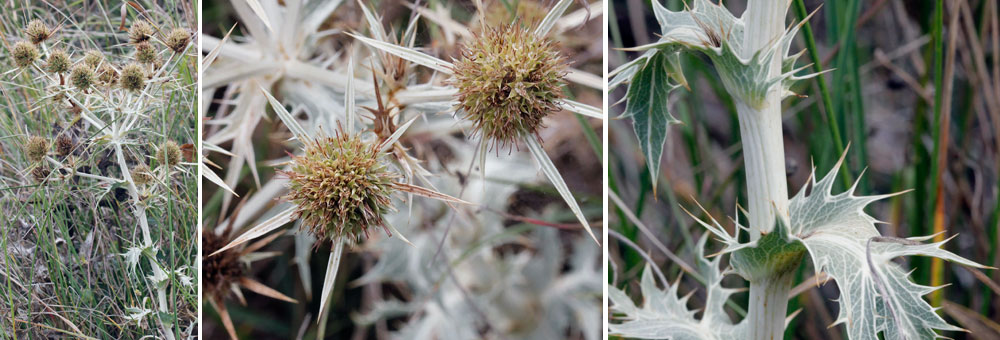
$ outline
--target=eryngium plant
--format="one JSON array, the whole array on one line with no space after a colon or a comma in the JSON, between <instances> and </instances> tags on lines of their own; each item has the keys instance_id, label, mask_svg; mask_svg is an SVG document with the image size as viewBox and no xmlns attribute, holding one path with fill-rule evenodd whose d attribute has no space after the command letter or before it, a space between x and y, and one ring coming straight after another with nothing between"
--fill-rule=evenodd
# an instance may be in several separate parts
<instances>
[{"instance_id":1,"label":"eryngium plant","mask_svg":"<svg viewBox=\"0 0 1000 340\"><path fill-rule=\"evenodd\" d=\"M882 236L874 224L878 221L862 210L872 202L891 196L856 196L854 186L844 193L832 193L834 179L843 159L820 181L813 177L792 199L787 195L781 122L781 99L792 93L788 89L793 82L816 75L798 76L794 64L799 54L789 54L790 44L799 26L784 27L784 20L789 1L751 0L742 17L734 17L728 9L705 0L695 0L689 10L673 12L653 0L653 9L661 27L661 40L635 49L644 52L640 57L614 71L611 88L628 82L625 116L633 119L633 125L655 183L659 161L669 124L677 121L667 112L669 92L687 84L679 64L679 53L700 53L712 60L725 88L736 101L748 184L749 226L736 222L736 235L729 234L717 221L697 221L726 246L710 261L701 254L700 275L707 280L708 297L702 318L696 319L673 285L664 290L657 288L649 269L644 273L640 287L645 303L640 307L616 287L608 287L614 316L609 333L632 338L669 339L779 339L783 336L787 313L787 302L795 271L808 255L816 272L824 272L838 283L840 311L834 324L845 324L850 339L935 339L939 330L961 330L946 323L922 297L937 289L910 282L907 271L891 260L906 255L931 256L973 267L983 267L940 248L946 242L922 243L931 237L899 238ZM725 273L738 274L751 284L746 319L733 323L722 307L735 290L720 285ZM721 255L729 255L731 270L719 268ZM740 241L740 232L746 233L746 241ZM704 248L704 237L698 249Z\"/></svg>"}]
</instances>

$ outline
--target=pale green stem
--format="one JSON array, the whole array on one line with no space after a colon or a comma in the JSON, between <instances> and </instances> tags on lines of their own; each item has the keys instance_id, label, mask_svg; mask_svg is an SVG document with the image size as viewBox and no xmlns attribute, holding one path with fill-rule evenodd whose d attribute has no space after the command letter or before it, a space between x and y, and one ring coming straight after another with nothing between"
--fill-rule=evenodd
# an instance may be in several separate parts
<instances>
[{"instance_id":1,"label":"pale green stem","mask_svg":"<svg viewBox=\"0 0 1000 340\"><path fill-rule=\"evenodd\" d=\"M786 272L751 283L747 318L751 335L750 339L761 340L779 340L783 338L788 300L788 294L791 288L794 275L794 271L786 271Z\"/></svg>"},{"instance_id":2,"label":"pale green stem","mask_svg":"<svg viewBox=\"0 0 1000 340\"><path fill-rule=\"evenodd\" d=\"M754 106L738 101L737 106L748 187L750 240L758 240L762 233L770 232L774 228L776 211L780 214L788 214L788 201L782 132L781 95L776 88L767 94L764 105ZM777 340L783 337L788 302L787 297L795 270L780 270L771 275L750 282L750 297L747 317L751 335L750 340ZM750 0L745 15L744 45L740 56L748 59L755 53L777 42L785 30L784 21L789 2L785 0ZM779 76L781 70L781 56L776 56L770 63L769 77Z\"/></svg>"}]
</instances>

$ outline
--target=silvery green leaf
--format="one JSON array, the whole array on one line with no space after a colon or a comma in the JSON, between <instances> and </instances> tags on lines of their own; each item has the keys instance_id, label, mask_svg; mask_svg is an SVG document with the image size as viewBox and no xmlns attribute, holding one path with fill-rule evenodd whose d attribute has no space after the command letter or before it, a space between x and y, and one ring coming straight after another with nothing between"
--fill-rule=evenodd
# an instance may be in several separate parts
<instances>
[{"instance_id":1,"label":"silvery green leaf","mask_svg":"<svg viewBox=\"0 0 1000 340\"><path fill-rule=\"evenodd\" d=\"M983 267L941 248L946 241L925 244L920 242L931 237L900 239L882 237L874 225L877 221L862 210L869 204L892 195L872 196L854 196L854 186L846 192L834 195L830 192L843 157L821 181L813 180L790 200L789 214L791 233L805 245L813 261L815 270L826 272L835 280L840 291L840 310L835 324L845 324L850 340L900 339L936 339L936 330L956 331L961 329L945 322L922 297L938 288L919 285L908 280L908 271L892 261L896 257L911 255L931 256L972 267ZM807 187L812 187L807 195Z\"/></svg>"},{"instance_id":2,"label":"silvery green leaf","mask_svg":"<svg viewBox=\"0 0 1000 340\"><path fill-rule=\"evenodd\" d=\"M627 338L685 340L726 340L747 338L745 322L734 324L724 310L725 303L736 290L721 286L723 275L719 268L721 257L716 257L712 260L705 259L704 248L707 237L703 237L699 242L699 270L708 283L706 303L702 319L694 319L696 311L687 309L688 296L682 297L678 295L678 284L670 285L663 289L658 288L648 263L642 275L640 286L643 302L642 306L638 306L622 291L614 287L608 287L609 307L613 313L623 314L609 323L609 334Z\"/></svg>"},{"instance_id":3,"label":"silvery green leaf","mask_svg":"<svg viewBox=\"0 0 1000 340\"><path fill-rule=\"evenodd\" d=\"M626 109L620 117L625 118L632 118L632 124L652 178L653 188L655 192L664 143L667 138L669 125L679 122L669 112L669 93L678 86L670 84L667 75L667 56L661 53L655 53L648 61L634 76L628 88Z\"/></svg>"}]
</instances>

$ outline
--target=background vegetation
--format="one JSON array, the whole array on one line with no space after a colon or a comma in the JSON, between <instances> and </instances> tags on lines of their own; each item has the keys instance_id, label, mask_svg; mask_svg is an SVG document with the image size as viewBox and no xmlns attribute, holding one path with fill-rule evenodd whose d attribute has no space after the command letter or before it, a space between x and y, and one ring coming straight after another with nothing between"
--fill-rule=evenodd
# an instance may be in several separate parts
<instances>
[{"instance_id":1,"label":"background vegetation","mask_svg":"<svg viewBox=\"0 0 1000 340\"><path fill-rule=\"evenodd\" d=\"M85 52L93 50L103 55L107 64L119 69L136 58L126 30L132 23L146 17L155 25L160 42L173 28L183 28L193 34L197 30L196 1L133 1L146 12L141 16L133 6L123 18L121 1L10 1L0 4L0 139L0 338L60 339L65 338L135 339L152 334L165 338L164 330L169 330L175 338L186 339L197 333L197 282L191 281L196 269L197 233L197 175L190 163L172 167L157 167L156 154L168 139L183 144L197 141L194 110L197 92L196 44L187 44L186 55L176 55L161 43L153 43L164 69L144 92L127 94L123 89L93 86L85 92L59 84L58 77L42 72L48 52L57 46L69 53L72 64L81 63ZM127 167L148 164L158 172L156 183L140 186L153 246L159 251L154 255L148 247L139 264L124 255L143 246L141 231L116 153L113 141L122 141ZM32 70L17 68L11 60L10 48L18 41L25 40L25 27L30 19L39 19L56 32L39 47L42 58ZM51 142L64 135L73 146L68 155L60 156L52 146L44 166L51 171L37 177L32 170L41 166L27 156L26 145L29 136L42 136ZM165 300L159 301L152 277L156 275L146 257L159 264L164 273ZM81 118L81 110L70 107L67 97L83 103L92 116L108 125L103 129ZM120 138L109 137L113 130L132 118L137 124L121 131Z\"/></svg>"}]
</instances>

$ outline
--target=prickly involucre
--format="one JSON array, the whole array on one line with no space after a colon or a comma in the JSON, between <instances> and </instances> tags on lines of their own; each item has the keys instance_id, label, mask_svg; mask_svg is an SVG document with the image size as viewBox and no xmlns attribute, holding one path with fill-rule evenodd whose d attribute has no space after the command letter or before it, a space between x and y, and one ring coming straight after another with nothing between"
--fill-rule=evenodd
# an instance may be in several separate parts
<instances>
[{"instance_id":1,"label":"prickly involucre","mask_svg":"<svg viewBox=\"0 0 1000 340\"><path fill-rule=\"evenodd\" d=\"M25 68L31 66L39 57L39 52L36 46L26 41L18 41L12 48L11 54L14 60L15 65L21 68Z\"/></svg>"},{"instance_id":2,"label":"prickly involucre","mask_svg":"<svg viewBox=\"0 0 1000 340\"><path fill-rule=\"evenodd\" d=\"M36 19L32 19L28 24L25 32L31 42L36 45L46 40L51 36L52 32L48 26L40 20Z\"/></svg>"},{"instance_id":3,"label":"prickly involucre","mask_svg":"<svg viewBox=\"0 0 1000 340\"><path fill-rule=\"evenodd\" d=\"M340 132L335 138L320 138L305 142L304 155L293 157L291 171L284 172L290 179L288 186L291 192L284 198L298 205L298 215L317 237L324 239L340 238L357 239L363 234L367 235L369 227L381 226L387 231L382 215L393 210L391 203L392 185L398 177L381 160L383 153L376 149L376 145L366 142L359 137Z\"/></svg>"},{"instance_id":4,"label":"prickly involucre","mask_svg":"<svg viewBox=\"0 0 1000 340\"><path fill-rule=\"evenodd\" d=\"M455 63L452 84L459 89L459 108L465 113L466 117L474 122L476 131L486 138L503 146L514 142L521 134L537 132L546 116L556 110L563 91L566 62L551 41L533 34L532 30L521 27L519 22L486 30L463 47L462 58Z\"/></svg>"}]
</instances>

